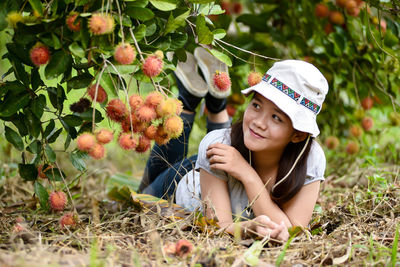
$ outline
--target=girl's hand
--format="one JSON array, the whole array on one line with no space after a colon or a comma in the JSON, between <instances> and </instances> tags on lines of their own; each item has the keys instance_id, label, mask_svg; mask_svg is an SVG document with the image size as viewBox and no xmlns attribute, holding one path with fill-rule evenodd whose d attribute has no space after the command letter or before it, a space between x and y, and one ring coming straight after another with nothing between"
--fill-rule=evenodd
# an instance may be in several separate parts
<instances>
[{"instance_id":1,"label":"girl's hand","mask_svg":"<svg viewBox=\"0 0 400 267\"><path fill-rule=\"evenodd\" d=\"M210 168L224 171L228 173L240 181L244 177L249 174L249 166L252 170L252 168L249 164L235 148L229 145L224 144L220 143L211 144L207 149L206 155L209 160L210 164Z\"/></svg>"},{"instance_id":2,"label":"girl's hand","mask_svg":"<svg viewBox=\"0 0 400 267\"><path fill-rule=\"evenodd\" d=\"M265 215L260 215L251 221L250 229L258 235L262 237L268 236L274 239L280 240L283 241L287 241L289 237L289 233L287 228L283 221L281 224L274 223L276 222L271 221L269 217Z\"/></svg>"}]
</instances>

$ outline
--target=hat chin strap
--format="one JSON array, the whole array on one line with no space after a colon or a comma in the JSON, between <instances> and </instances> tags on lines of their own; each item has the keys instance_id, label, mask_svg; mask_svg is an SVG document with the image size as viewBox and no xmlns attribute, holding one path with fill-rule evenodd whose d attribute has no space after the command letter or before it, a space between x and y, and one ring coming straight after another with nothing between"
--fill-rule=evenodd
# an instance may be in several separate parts
<instances>
[{"instance_id":1,"label":"hat chin strap","mask_svg":"<svg viewBox=\"0 0 400 267\"><path fill-rule=\"evenodd\" d=\"M293 170L297 164L297 163L303 154L309 142L310 138L310 133L307 138L307 140L302 150L297 157L294 163L288 173L277 183L273 186L272 191L280 184L286 180Z\"/></svg>"}]
</instances>

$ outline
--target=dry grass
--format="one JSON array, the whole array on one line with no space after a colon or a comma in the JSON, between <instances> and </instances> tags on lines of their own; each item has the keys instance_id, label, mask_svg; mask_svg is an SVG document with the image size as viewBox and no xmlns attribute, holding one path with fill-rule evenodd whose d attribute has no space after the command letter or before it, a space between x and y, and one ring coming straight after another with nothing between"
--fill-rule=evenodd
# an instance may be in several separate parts
<instances>
[{"instance_id":1,"label":"dry grass","mask_svg":"<svg viewBox=\"0 0 400 267\"><path fill-rule=\"evenodd\" d=\"M214 226L202 226L195 222L195 214L187 214L183 220L171 215L171 210L164 210L155 208L138 210L137 206L124 204L106 200L106 187L109 171L104 170L86 174L87 178L71 189L76 198L74 203L79 215L80 223L75 229L60 229L58 222L60 214L46 212L36 208L36 201L29 198L34 194L31 184L23 183L16 177L6 179L0 190L0 266L44 266L48 265L77 266L160 266L166 265L179 266L244 266L244 253L255 240L239 240L226 234L220 233ZM281 266L302 265L324 265L339 264L355 266L377 265L386 266L400 261L397 245L392 250L400 214L399 201L399 167L394 165L377 168L359 168L360 163L356 161L347 166L344 174L332 173L323 184L320 198L313 219L312 227L294 238L287 248L282 244L271 242L266 243L259 258L258 266L275 265L279 257L283 258ZM180 239L187 239L194 244L194 250L189 256L183 258L165 255L162 248L169 242L174 242ZM19 233L12 233L16 218L20 216L24 217L26 230Z\"/></svg>"}]
</instances>

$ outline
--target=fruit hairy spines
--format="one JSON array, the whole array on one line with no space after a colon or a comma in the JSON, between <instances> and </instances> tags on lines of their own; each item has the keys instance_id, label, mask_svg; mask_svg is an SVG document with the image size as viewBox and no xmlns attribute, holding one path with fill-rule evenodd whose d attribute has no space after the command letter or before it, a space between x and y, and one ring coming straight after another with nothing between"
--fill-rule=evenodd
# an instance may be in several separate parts
<instances>
[{"instance_id":1,"label":"fruit hairy spines","mask_svg":"<svg viewBox=\"0 0 400 267\"><path fill-rule=\"evenodd\" d=\"M127 117L128 111L126 105L119 99L113 99L107 104L106 109L106 113L108 117L112 120L117 122L121 122Z\"/></svg>"},{"instance_id":2,"label":"fruit hairy spines","mask_svg":"<svg viewBox=\"0 0 400 267\"><path fill-rule=\"evenodd\" d=\"M160 74L162 70L163 66L163 61L158 56L154 55L149 55L145 60L142 66L143 73L148 77L154 77Z\"/></svg>"},{"instance_id":3,"label":"fruit hairy spines","mask_svg":"<svg viewBox=\"0 0 400 267\"><path fill-rule=\"evenodd\" d=\"M106 144L112 141L113 137L113 133L109 130L107 129L100 129L96 134L96 139L98 143L102 144Z\"/></svg>"},{"instance_id":4,"label":"fruit hairy spines","mask_svg":"<svg viewBox=\"0 0 400 267\"><path fill-rule=\"evenodd\" d=\"M88 89L88 93L92 100L97 102L99 103L103 103L105 102L107 98L107 94L103 87L99 85L98 84L97 93L97 97L96 94L96 89L97 85L95 84L94 84ZM95 97L96 95L96 99L95 101Z\"/></svg>"},{"instance_id":5,"label":"fruit hairy spines","mask_svg":"<svg viewBox=\"0 0 400 267\"><path fill-rule=\"evenodd\" d=\"M47 46L39 42L35 44L30 51L30 58L33 64L39 67L40 66L48 63L50 59L50 52Z\"/></svg>"},{"instance_id":6,"label":"fruit hairy spines","mask_svg":"<svg viewBox=\"0 0 400 267\"><path fill-rule=\"evenodd\" d=\"M225 72L216 71L213 75L213 85L221 91L227 91L230 89L231 85L231 83L229 75Z\"/></svg>"},{"instance_id":7,"label":"fruit hairy spines","mask_svg":"<svg viewBox=\"0 0 400 267\"><path fill-rule=\"evenodd\" d=\"M94 147L95 143L95 138L92 134L88 133L83 133L77 137L77 145L79 150L82 151L88 152Z\"/></svg>"},{"instance_id":8,"label":"fruit hairy spines","mask_svg":"<svg viewBox=\"0 0 400 267\"><path fill-rule=\"evenodd\" d=\"M53 191L49 196L49 203L51 208L56 211L63 211L67 203L67 197L65 193L61 191Z\"/></svg>"},{"instance_id":9,"label":"fruit hairy spines","mask_svg":"<svg viewBox=\"0 0 400 267\"><path fill-rule=\"evenodd\" d=\"M117 62L124 65L131 64L134 60L136 57L136 50L128 43L120 43L115 49L114 57Z\"/></svg>"}]
</instances>

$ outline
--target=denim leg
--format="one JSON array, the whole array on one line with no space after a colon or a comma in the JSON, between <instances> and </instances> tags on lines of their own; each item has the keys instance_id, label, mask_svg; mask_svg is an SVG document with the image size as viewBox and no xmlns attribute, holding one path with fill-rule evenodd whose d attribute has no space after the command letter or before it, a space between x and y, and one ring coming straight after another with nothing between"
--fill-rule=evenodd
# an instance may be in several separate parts
<instances>
[{"instance_id":1,"label":"denim leg","mask_svg":"<svg viewBox=\"0 0 400 267\"><path fill-rule=\"evenodd\" d=\"M159 198L169 199L174 193L177 185L182 177L188 172L193 169L195 165L195 161L197 160L197 154L188 158L186 158L176 163L159 174L157 178L147 187L143 191L143 193L148 194L155 196Z\"/></svg>"},{"instance_id":2,"label":"denim leg","mask_svg":"<svg viewBox=\"0 0 400 267\"><path fill-rule=\"evenodd\" d=\"M192 129L193 124L194 120L195 114L181 113L181 117L184 123L184 127L183 132L178 138L172 139L165 145L161 145L155 144L153 147L146 165L144 172L138 191L140 192L155 180L159 174L176 163L182 161L182 159L186 158L188 151L188 145L189 135Z\"/></svg>"}]
</instances>

